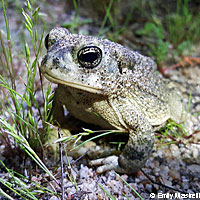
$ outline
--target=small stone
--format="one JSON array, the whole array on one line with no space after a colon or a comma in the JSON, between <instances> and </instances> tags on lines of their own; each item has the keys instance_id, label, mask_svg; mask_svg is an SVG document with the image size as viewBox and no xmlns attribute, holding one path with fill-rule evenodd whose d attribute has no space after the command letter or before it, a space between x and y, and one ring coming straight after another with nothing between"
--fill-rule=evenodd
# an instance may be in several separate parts
<instances>
[{"instance_id":1,"label":"small stone","mask_svg":"<svg viewBox=\"0 0 200 200\"><path fill-rule=\"evenodd\" d=\"M173 157L178 159L180 156L180 152L178 146L175 144L171 144L170 147L171 152Z\"/></svg>"},{"instance_id":2,"label":"small stone","mask_svg":"<svg viewBox=\"0 0 200 200\"><path fill-rule=\"evenodd\" d=\"M172 186L172 182L166 178L169 178L167 176L165 179L165 177L162 178L164 185L171 186Z\"/></svg>"},{"instance_id":3,"label":"small stone","mask_svg":"<svg viewBox=\"0 0 200 200\"><path fill-rule=\"evenodd\" d=\"M192 154L194 159L198 159L199 155L200 156L199 152L197 148L194 148Z\"/></svg>"},{"instance_id":4,"label":"small stone","mask_svg":"<svg viewBox=\"0 0 200 200\"><path fill-rule=\"evenodd\" d=\"M135 178L135 183L139 183L141 180L139 178Z\"/></svg>"},{"instance_id":5,"label":"small stone","mask_svg":"<svg viewBox=\"0 0 200 200\"><path fill-rule=\"evenodd\" d=\"M124 174L124 175L121 176L121 178L123 178L126 182L128 178L128 176Z\"/></svg>"},{"instance_id":6,"label":"small stone","mask_svg":"<svg viewBox=\"0 0 200 200\"><path fill-rule=\"evenodd\" d=\"M146 184L146 186L145 187L147 191L151 193L152 191L152 184Z\"/></svg>"},{"instance_id":7,"label":"small stone","mask_svg":"<svg viewBox=\"0 0 200 200\"><path fill-rule=\"evenodd\" d=\"M91 147L96 146L96 143L92 141L89 141L83 145L88 149Z\"/></svg>"},{"instance_id":8,"label":"small stone","mask_svg":"<svg viewBox=\"0 0 200 200\"><path fill-rule=\"evenodd\" d=\"M80 173L80 179L87 179L89 176L88 171L92 170L90 169L86 166L85 167L82 163L80 169L79 175Z\"/></svg>"},{"instance_id":9,"label":"small stone","mask_svg":"<svg viewBox=\"0 0 200 200\"><path fill-rule=\"evenodd\" d=\"M53 196L48 200L57 200L59 199L55 196Z\"/></svg>"},{"instance_id":10,"label":"small stone","mask_svg":"<svg viewBox=\"0 0 200 200\"><path fill-rule=\"evenodd\" d=\"M200 166L196 164L193 164L188 166L188 171L189 169L192 173L196 173L196 172L200 173Z\"/></svg>"},{"instance_id":11,"label":"small stone","mask_svg":"<svg viewBox=\"0 0 200 200\"><path fill-rule=\"evenodd\" d=\"M169 169L177 171L181 170L180 169L180 161L178 160L172 160L169 164L168 163Z\"/></svg>"},{"instance_id":12,"label":"small stone","mask_svg":"<svg viewBox=\"0 0 200 200\"><path fill-rule=\"evenodd\" d=\"M186 183L182 183L182 186L184 190L189 189L189 185L188 182Z\"/></svg>"},{"instance_id":13,"label":"small stone","mask_svg":"<svg viewBox=\"0 0 200 200\"><path fill-rule=\"evenodd\" d=\"M171 178L173 179L180 180L181 176L180 178L180 173L178 171L174 170L170 170L169 172L169 176L173 177Z\"/></svg>"}]
</instances>

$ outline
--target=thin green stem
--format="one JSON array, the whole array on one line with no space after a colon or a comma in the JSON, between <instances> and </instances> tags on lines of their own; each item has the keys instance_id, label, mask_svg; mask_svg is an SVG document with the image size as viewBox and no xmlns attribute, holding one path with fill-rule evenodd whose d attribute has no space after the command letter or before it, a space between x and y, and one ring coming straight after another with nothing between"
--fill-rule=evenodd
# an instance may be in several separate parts
<instances>
[{"instance_id":1,"label":"thin green stem","mask_svg":"<svg viewBox=\"0 0 200 200\"><path fill-rule=\"evenodd\" d=\"M8 48L10 60L10 67L8 64L7 67L8 67L10 72L12 85L12 89L16 90L15 80L14 76L15 78L15 73L13 64L12 53L12 48L11 44L10 35L9 27L7 18L5 8L4 0L2 0L2 7L3 9L4 19L6 26L7 36Z\"/></svg>"},{"instance_id":2,"label":"thin green stem","mask_svg":"<svg viewBox=\"0 0 200 200\"><path fill-rule=\"evenodd\" d=\"M98 35L101 35L102 33L102 31L105 26L107 19L108 19L111 8L112 8L113 0L110 0L108 7L106 10L106 13L103 21L101 25L100 30Z\"/></svg>"}]
</instances>

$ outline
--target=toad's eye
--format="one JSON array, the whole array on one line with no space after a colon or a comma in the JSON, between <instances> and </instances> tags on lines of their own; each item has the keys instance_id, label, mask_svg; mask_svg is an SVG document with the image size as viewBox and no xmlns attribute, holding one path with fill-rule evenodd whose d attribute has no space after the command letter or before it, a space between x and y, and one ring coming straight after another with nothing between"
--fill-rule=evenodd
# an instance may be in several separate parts
<instances>
[{"instance_id":1,"label":"toad's eye","mask_svg":"<svg viewBox=\"0 0 200 200\"><path fill-rule=\"evenodd\" d=\"M86 46L79 50L77 55L78 61L82 67L89 68L93 68L97 66L98 66L102 59L102 52L100 48L96 46Z\"/></svg>"}]
</instances>

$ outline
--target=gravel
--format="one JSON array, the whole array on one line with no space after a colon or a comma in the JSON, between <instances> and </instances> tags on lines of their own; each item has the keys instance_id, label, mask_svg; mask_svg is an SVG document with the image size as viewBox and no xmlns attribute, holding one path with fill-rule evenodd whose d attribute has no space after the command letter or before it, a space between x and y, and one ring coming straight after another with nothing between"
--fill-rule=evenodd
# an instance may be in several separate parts
<instances>
[{"instance_id":1,"label":"gravel","mask_svg":"<svg viewBox=\"0 0 200 200\"><path fill-rule=\"evenodd\" d=\"M152 156L148 160L143 170L154 182L153 184L148 177L141 172L131 176L122 173L121 177L129 183L131 187L145 199L160 199L166 197L171 194L174 200L176 196L180 199L185 199L185 193L190 194L196 194L191 199L194 197L200 198L200 115L196 113L200 113L200 70L199 66L190 66L169 71L168 76L181 87L185 97L184 101L187 105L188 103L190 92L192 93L191 105L189 111L192 115L187 124L189 128L187 137L177 138L177 141L168 139L168 142L174 142L171 144L160 146L160 140L156 140L156 142ZM139 199L136 193L119 178L114 171L110 171L104 174L98 175L94 168L87 167L87 162L84 158L72 165L71 169L65 165L64 172L64 177L65 199L93 200L106 200L110 199L100 187L101 186L118 200L128 199ZM32 170L33 175L31 179L37 182L37 183L55 190L60 191L60 187L58 187L54 181L46 180L50 177L39 169L35 169L33 162L28 159L23 163L21 161L21 157L19 156L9 159L1 154L6 149L6 145L2 143L0 145L0 160L6 162L8 168L12 168L15 164L16 169L25 169L28 178L29 171ZM45 163L52 171L56 176L59 182L60 176L60 168L54 169L59 166L53 159L48 159ZM0 165L0 178L8 181L9 177L4 168ZM40 199L58 200L59 198L52 195L43 194ZM23 81L18 81L17 86L21 92L20 86L23 91ZM24 68L19 68L19 74L21 75ZM9 118L9 113L5 112L4 117ZM174 189L169 189L168 187L164 187L161 184L172 187ZM69 157L70 162L74 161L73 157ZM42 99L40 94L37 99ZM1 200L5 199L0 195ZM27 187L32 185L27 183ZM38 76L38 80L35 80L39 82L39 74ZM76 184L72 180L76 180Z\"/></svg>"}]
</instances>

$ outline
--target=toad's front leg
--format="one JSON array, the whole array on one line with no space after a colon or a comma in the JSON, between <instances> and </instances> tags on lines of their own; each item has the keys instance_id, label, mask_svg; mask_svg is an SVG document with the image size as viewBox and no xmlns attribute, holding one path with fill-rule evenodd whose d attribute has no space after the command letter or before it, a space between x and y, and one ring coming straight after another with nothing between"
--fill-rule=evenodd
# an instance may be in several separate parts
<instances>
[{"instance_id":1,"label":"toad's front leg","mask_svg":"<svg viewBox=\"0 0 200 200\"><path fill-rule=\"evenodd\" d=\"M154 133L151 125L150 124L143 115L143 114L137 111L137 109L130 110L126 110L124 109L122 113L121 111L121 116L124 122L130 127L129 134L129 140L120 156L112 156L91 161L90 164L93 165L102 165L97 168L97 173L102 173L109 170L114 170L120 173L126 173L130 174L135 173L141 169L144 165L146 161L150 156L152 151L155 139Z\"/></svg>"},{"instance_id":2,"label":"toad's front leg","mask_svg":"<svg viewBox=\"0 0 200 200\"><path fill-rule=\"evenodd\" d=\"M65 119L63 106L60 100L62 97L60 95L60 87L58 86L59 87L55 89L52 105L52 107L51 114L53 115L53 119L55 124L60 126L61 125L64 123Z\"/></svg>"}]
</instances>

